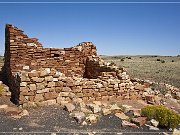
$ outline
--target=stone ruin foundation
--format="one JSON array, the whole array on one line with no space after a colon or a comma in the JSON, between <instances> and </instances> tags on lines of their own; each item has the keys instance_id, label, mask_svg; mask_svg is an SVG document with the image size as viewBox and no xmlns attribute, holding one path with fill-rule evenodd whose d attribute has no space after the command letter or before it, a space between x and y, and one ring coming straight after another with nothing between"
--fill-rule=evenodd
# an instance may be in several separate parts
<instances>
[{"instance_id":1,"label":"stone ruin foundation","mask_svg":"<svg viewBox=\"0 0 180 135\"><path fill-rule=\"evenodd\" d=\"M11 98L13 102L19 105L25 105L29 106L33 104L42 104L47 105L59 103L60 104L74 101L75 100L81 100L85 102L98 100L99 101L115 101L127 99L133 99L131 100L150 98L144 96L143 93L150 85L148 82L138 82L130 78L126 73L124 69L108 63L104 62L101 58L97 56L96 48L92 42L83 42L76 46L69 48L43 48L42 44L38 42L38 38L30 38L22 32L23 31L12 25L8 24L7 23L5 33L5 55L4 53L5 61L3 69L5 80L6 80L11 92Z\"/></svg>"}]
</instances>

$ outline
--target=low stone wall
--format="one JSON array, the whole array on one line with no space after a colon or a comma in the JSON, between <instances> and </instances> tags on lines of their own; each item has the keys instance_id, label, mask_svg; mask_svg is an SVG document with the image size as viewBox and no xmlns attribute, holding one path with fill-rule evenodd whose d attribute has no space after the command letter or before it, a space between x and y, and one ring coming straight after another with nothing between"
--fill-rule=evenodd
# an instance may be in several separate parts
<instances>
[{"instance_id":1,"label":"low stone wall","mask_svg":"<svg viewBox=\"0 0 180 135\"><path fill-rule=\"evenodd\" d=\"M145 86L140 84L136 82L132 83L126 74L127 78L121 80L116 77L115 77L108 75L110 77L107 79L103 79L99 78L95 79L91 79L76 77L68 77L64 74L55 70L56 69L50 68L46 68L44 69L37 70L33 70L30 72L26 71L22 71L19 75L20 79L20 87L19 104L39 103L50 100L51 103L57 103L61 104L63 102L71 102L74 100L82 100L85 102L99 100L112 100L117 101L115 100L132 99L142 99L143 94ZM109 73L110 74L112 72L107 72L107 74ZM122 73L125 74L125 72Z\"/></svg>"}]
</instances>

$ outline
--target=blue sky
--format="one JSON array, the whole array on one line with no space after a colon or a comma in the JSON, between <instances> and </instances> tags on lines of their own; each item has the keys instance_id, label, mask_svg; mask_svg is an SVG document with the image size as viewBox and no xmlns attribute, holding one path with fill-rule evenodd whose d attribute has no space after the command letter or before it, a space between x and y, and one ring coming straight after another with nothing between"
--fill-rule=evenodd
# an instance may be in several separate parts
<instances>
[{"instance_id":1,"label":"blue sky","mask_svg":"<svg viewBox=\"0 0 180 135\"><path fill-rule=\"evenodd\" d=\"M97 46L98 54L111 55L176 55L180 54L180 3L105 3L67 3L45 4L41 3L37 4L33 4L27 3L28 4L8 3L0 3L0 54L4 55L4 34L5 24L9 23L14 25L25 31L26 34L30 37L37 37L44 47L52 47L61 48L74 46L83 41L92 41ZM159 2L165 1L169 0L159 0ZM179 0L174 0L174 2L180 2ZM8 0L13 2L18 0ZM121 0L114 0L114 2L117 2ZM149 1L147 0L138 0L141 1ZM101 2L106 0L98 0ZM70 0L74 2L76 0Z\"/></svg>"}]
</instances>

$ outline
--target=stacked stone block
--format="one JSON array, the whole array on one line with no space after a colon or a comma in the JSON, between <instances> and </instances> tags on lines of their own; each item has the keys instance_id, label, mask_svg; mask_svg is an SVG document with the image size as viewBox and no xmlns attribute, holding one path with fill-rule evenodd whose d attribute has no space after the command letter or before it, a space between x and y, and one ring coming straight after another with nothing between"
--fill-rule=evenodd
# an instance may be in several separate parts
<instances>
[{"instance_id":1,"label":"stacked stone block","mask_svg":"<svg viewBox=\"0 0 180 135\"><path fill-rule=\"evenodd\" d=\"M45 101L52 100L56 103L61 103L60 99L61 100L65 101L70 102L76 99L80 99L84 101L85 102L97 100L110 100L137 99L141 99L143 94L144 86L136 82L133 83L127 79L125 80L120 80L116 78L103 80L99 78L95 79L91 79L76 77L68 77L64 74L52 68L44 68L46 69L34 70L30 72L26 71L21 71L19 75L20 75L20 89L19 104L22 104L31 102L37 103Z\"/></svg>"},{"instance_id":2,"label":"stacked stone block","mask_svg":"<svg viewBox=\"0 0 180 135\"><path fill-rule=\"evenodd\" d=\"M5 63L3 69L3 71L8 81L10 89L12 93L12 98L16 103L21 105L31 103L41 103L45 102L47 104L67 102L71 102L75 100L82 100L87 102L97 100L112 100L135 99L141 99L145 86L144 84L141 84L136 81L132 82L129 77L124 70L124 69L108 63L105 63L102 59L98 57L96 51L96 47L90 42L83 42L76 46L75 47L58 49L60 48L43 48L36 38L30 38L26 35L18 28L8 24L6 26L5 37L6 35L5 48Z\"/></svg>"}]
</instances>

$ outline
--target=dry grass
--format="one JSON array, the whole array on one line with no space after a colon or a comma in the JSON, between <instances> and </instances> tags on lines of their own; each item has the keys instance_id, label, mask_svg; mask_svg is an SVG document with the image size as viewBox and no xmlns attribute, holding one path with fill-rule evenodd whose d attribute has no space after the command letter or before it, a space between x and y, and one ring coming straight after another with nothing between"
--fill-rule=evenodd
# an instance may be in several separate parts
<instances>
[{"instance_id":1,"label":"dry grass","mask_svg":"<svg viewBox=\"0 0 180 135\"><path fill-rule=\"evenodd\" d=\"M175 86L180 88L180 57L174 56L101 56L105 61L109 62L113 62L117 64L119 66L123 66L132 77L143 79L147 79L153 81L167 83Z\"/></svg>"}]
</instances>

